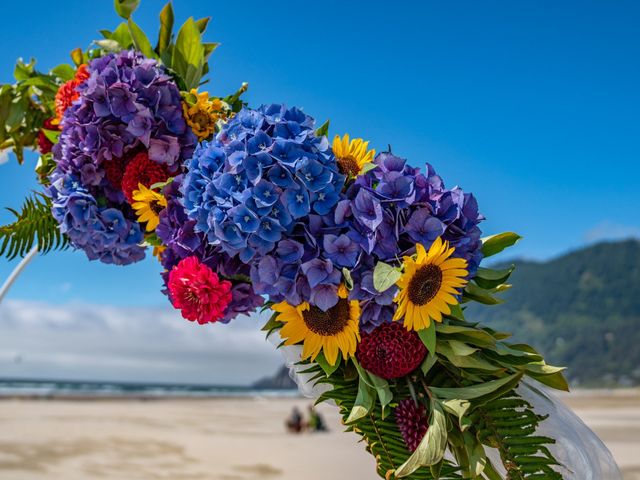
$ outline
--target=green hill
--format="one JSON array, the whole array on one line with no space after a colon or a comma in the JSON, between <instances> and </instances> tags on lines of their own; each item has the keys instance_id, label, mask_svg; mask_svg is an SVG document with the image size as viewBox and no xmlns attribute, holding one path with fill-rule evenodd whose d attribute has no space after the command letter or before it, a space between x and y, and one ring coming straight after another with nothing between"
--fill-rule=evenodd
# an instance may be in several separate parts
<instances>
[{"instance_id":1,"label":"green hill","mask_svg":"<svg viewBox=\"0 0 640 480\"><path fill-rule=\"evenodd\" d=\"M514 333L513 341L530 343L544 354L550 363L569 367L567 374L575 386L640 385L640 241L630 240L612 243L602 243L579 250L547 262L515 261L517 267L509 282L515 286L501 296L507 303L495 307L469 306L467 318L485 323L493 328Z\"/></svg>"}]
</instances>

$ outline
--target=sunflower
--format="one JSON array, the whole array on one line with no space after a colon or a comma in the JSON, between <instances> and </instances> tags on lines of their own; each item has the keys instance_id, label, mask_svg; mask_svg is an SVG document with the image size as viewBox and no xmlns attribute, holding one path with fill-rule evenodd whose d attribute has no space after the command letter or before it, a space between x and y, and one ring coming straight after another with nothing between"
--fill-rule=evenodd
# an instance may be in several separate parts
<instances>
[{"instance_id":1,"label":"sunflower","mask_svg":"<svg viewBox=\"0 0 640 480\"><path fill-rule=\"evenodd\" d=\"M225 119L228 113L223 102L217 98L210 99L208 92L204 92L198 93L196 89L192 89L183 102L183 111L186 122L191 128L199 140L205 140L210 137L215 131L218 120Z\"/></svg>"},{"instance_id":2,"label":"sunflower","mask_svg":"<svg viewBox=\"0 0 640 480\"><path fill-rule=\"evenodd\" d=\"M138 184L138 190L133 191L133 201L132 206L137 216L140 223L146 223L146 231L151 232L155 230L159 223L159 214L163 209L167 207L167 203L166 199L163 195L148 188L142 184Z\"/></svg>"},{"instance_id":3,"label":"sunflower","mask_svg":"<svg viewBox=\"0 0 640 480\"><path fill-rule=\"evenodd\" d=\"M437 322L442 322L442 315L451 313L450 305L455 305L459 303L456 297L467 283L465 278L468 274L466 260L459 258L450 258L456 249L450 248L448 242L444 242L438 237L427 252L421 244L416 245L416 257L404 257L404 273L397 282L400 291L394 300L399 305L393 320L404 320L404 324L407 329L417 331L429 327L432 319Z\"/></svg>"},{"instance_id":4,"label":"sunflower","mask_svg":"<svg viewBox=\"0 0 640 480\"><path fill-rule=\"evenodd\" d=\"M279 313L276 320L285 323L280 332L281 337L285 340L285 345L293 345L303 342L302 358L314 360L322 350L329 365L336 365L340 351L345 360L355 355L357 345L360 340L359 326L360 308L358 301L351 301L347 299L348 292L342 285L338 291L339 300L337 304L325 312L320 309L305 302L297 306L293 306L284 301L272 306L273 310Z\"/></svg>"},{"instance_id":5,"label":"sunflower","mask_svg":"<svg viewBox=\"0 0 640 480\"><path fill-rule=\"evenodd\" d=\"M360 174L365 165L372 162L375 155L375 150L367 150L369 142L359 138L350 141L348 133L341 138L337 134L334 139L332 147L334 155L336 156L338 165L342 173L354 177Z\"/></svg>"}]
</instances>

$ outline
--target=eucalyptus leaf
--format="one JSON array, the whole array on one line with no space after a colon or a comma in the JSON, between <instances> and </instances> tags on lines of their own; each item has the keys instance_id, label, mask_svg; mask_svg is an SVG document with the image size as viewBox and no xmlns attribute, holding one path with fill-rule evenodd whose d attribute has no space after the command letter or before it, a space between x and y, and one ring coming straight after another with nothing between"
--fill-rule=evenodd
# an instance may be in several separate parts
<instances>
[{"instance_id":1,"label":"eucalyptus leaf","mask_svg":"<svg viewBox=\"0 0 640 480\"><path fill-rule=\"evenodd\" d=\"M513 232L505 232L498 234L482 238L482 251L484 258L489 257L499 253L505 249L512 246L519 241L523 237Z\"/></svg>"},{"instance_id":2,"label":"eucalyptus leaf","mask_svg":"<svg viewBox=\"0 0 640 480\"><path fill-rule=\"evenodd\" d=\"M447 442L447 425L445 416L442 405L438 401L432 400L430 406L431 413L427 432L415 451L404 464L397 469L395 473L396 477L401 478L407 477L413 473L421 467L435 465L443 459Z\"/></svg>"},{"instance_id":3,"label":"eucalyptus leaf","mask_svg":"<svg viewBox=\"0 0 640 480\"><path fill-rule=\"evenodd\" d=\"M401 277L401 273L399 269L383 262L378 262L375 266L373 276L373 280L374 288L380 292L384 292L394 285Z\"/></svg>"}]
</instances>

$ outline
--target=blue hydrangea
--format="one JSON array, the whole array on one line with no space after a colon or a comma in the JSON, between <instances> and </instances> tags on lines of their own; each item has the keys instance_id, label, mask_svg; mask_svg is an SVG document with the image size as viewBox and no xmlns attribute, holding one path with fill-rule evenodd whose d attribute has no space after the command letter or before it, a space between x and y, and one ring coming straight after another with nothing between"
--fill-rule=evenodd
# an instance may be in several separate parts
<instances>
[{"instance_id":1,"label":"blue hydrangea","mask_svg":"<svg viewBox=\"0 0 640 480\"><path fill-rule=\"evenodd\" d=\"M53 182L49 188L49 192L53 199L52 212L54 217L60 225L60 230L68 236L72 244L77 248L83 249L90 260L98 260L108 264L125 265L144 259L144 248L140 246L144 239L143 233L138 222L128 219L121 210L107 205L100 205L96 199L80 182L78 178L71 175L61 175L52 177Z\"/></svg>"},{"instance_id":2,"label":"blue hydrangea","mask_svg":"<svg viewBox=\"0 0 640 480\"><path fill-rule=\"evenodd\" d=\"M196 222L197 230L205 233L210 243L219 244L226 253L252 265L252 277L256 292L297 304L308 301L328 308L337 302L336 292L340 279L339 271L330 258L320 258L320 246L311 231L324 223L323 217L331 217L345 182L326 138L315 135L315 120L296 108L288 108L283 105L267 105L255 110L245 108L225 125L214 141L201 143L189 164L183 187L185 209Z\"/></svg>"},{"instance_id":3,"label":"blue hydrangea","mask_svg":"<svg viewBox=\"0 0 640 480\"><path fill-rule=\"evenodd\" d=\"M315 136L314 120L300 110L279 105L268 105L255 110L243 109L224 127L213 142L203 142L196 150L189 166L184 188L185 204L190 216L198 221L197 228L206 234L211 242L218 243L231 255L237 254L247 263L256 256L260 258L274 251L279 241L310 214L326 215L335 207L345 180L338 170L336 162L326 138Z\"/></svg>"}]
</instances>

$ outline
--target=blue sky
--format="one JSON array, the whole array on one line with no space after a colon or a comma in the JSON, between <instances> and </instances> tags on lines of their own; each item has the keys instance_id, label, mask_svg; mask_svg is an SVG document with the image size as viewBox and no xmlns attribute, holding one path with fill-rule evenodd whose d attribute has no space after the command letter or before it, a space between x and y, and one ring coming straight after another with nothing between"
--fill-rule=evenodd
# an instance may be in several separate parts
<instances>
[{"instance_id":1,"label":"blue sky","mask_svg":"<svg viewBox=\"0 0 640 480\"><path fill-rule=\"evenodd\" d=\"M482 226L487 234L511 229L526 237L513 254L543 259L603 238L640 235L637 192L640 185L640 32L640 4L636 2L545 1L409 2L364 1L286 2L243 1L241 10L236 2L174 1L174 8L180 24L188 15L212 17L207 39L223 43L212 59L211 93L228 94L244 80L251 84L246 99L252 106L276 101L302 107L321 122L330 117L332 134L345 132L368 138L379 151L390 143L395 153L406 157L415 165L431 162L450 187L456 184L475 193L488 220ZM10 293L13 299L33 299L53 303L95 303L127 306L164 305L157 265L151 260L126 268L89 263L79 251L37 258ZM20 2L3 4L0 61L2 82L9 82L16 57L36 57L44 70L66 60L71 49L88 46L101 28L113 28L119 23L109 1L29 1L29 16ZM0 205L17 207L28 190L36 187L32 172L36 156L30 155L22 168L13 161L0 166ZM134 18L155 39L161 2L145 0ZM13 265L0 261L0 279L5 277ZM0 223L10 218L2 211Z\"/></svg>"}]
</instances>

